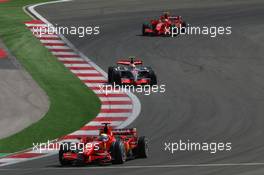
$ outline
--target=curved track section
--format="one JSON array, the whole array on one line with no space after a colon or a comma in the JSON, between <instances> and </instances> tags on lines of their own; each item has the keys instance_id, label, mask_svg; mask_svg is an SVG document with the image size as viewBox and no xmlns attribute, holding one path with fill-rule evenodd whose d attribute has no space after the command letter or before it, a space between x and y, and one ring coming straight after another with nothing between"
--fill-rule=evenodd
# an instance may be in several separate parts
<instances>
[{"instance_id":1,"label":"curved track section","mask_svg":"<svg viewBox=\"0 0 264 175\"><path fill-rule=\"evenodd\" d=\"M166 85L166 92L162 94L153 94L149 96L138 95L141 101L142 109L141 115L131 126L137 127L141 135L149 136L151 143L151 156L146 160L138 160L126 162L123 166L70 168L63 168L59 166L56 156L8 167L4 172L15 174L22 170L27 174L106 174L187 174L224 174L237 174L241 175L263 174L264 168L263 113L264 98L263 43L264 39L263 30L264 4L260 1L240 1L209 3L202 1L198 8L193 1L184 2L164 1L104 1L76 1L67 3L44 6L36 9L53 23L69 26L101 25L101 35L87 38L80 38L72 36L66 36L76 47L105 70L115 62L116 58L132 55L140 56L146 64L151 65L157 73L159 82ZM160 14L164 9L183 16L190 23L196 25L230 25L234 28L232 35L213 38L206 36L180 36L176 38L158 37L141 37L140 29L142 22ZM232 142L232 151L213 154L206 152L178 152L173 155L164 151L164 142L175 142L181 139L196 142Z\"/></svg>"},{"instance_id":2,"label":"curved track section","mask_svg":"<svg viewBox=\"0 0 264 175\"><path fill-rule=\"evenodd\" d=\"M93 62L75 49L67 39L62 36L58 35L54 32L47 32L48 28L52 26L47 20L34 11L35 4L33 8L29 7L30 11L37 16L44 21L34 20L25 22L25 24L33 33L33 34L56 58L88 87L97 95L101 102L101 108L100 113L96 116L97 117L78 130L74 132L53 141L53 145L48 145L53 149L46 149L40 152L40 148L37 149L33 148L16 153L0 158L0 166L5 166L22 162L53 155L58 153L59 147L57 143L65 141L79 142L78 138L90 136L96 136L99 134L99 130L102 126L102 123L110 122L110 126L114 128L124 128L134 121L138 116L140 112L140 103L136 96L129 92L124 92L116 90L114 91L107 89L109 93L106 93L106 87L103 85L107 84L107 74Z\"/></svg>"}]
</instances>

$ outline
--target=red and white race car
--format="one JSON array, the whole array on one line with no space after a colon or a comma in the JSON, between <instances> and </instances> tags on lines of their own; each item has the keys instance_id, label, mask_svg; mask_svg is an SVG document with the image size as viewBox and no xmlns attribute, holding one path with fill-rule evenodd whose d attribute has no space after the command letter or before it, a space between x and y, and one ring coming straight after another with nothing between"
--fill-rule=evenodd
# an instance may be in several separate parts
<instances>
[{"instance_id":1,"label":"red and white race car","mask_svg":"<svg viewBox=\"0 0 264 175\"><path fill-rule=\"evenodd\" d=\"M100 131L98 136L92 137L86 137L80 138L80 142L75 143L71 142L67 142L61 143L59 153L59 161L62 166L69 165L82 165L95 163L102 164L110 163L117 164L123 164L126 160L138 158L148 158L148 141L144 136L138 137L137 133L136 128L126 129L112 129L109 127L109 123L103 123L104 127Z\"/></svg>"},{"instance_id":2,"label":"red and white race car","mask_svg":"<svg viewBox=\"0 0 264 175\"><path fill-rule=\"evenodd\" d=\"M108 82L109 84L126 85L156 85L157 83L157 78L155 73L150 66L144 66L142 61L134 57L130 57L127 59L122 59L117 61L117 65L115 66L110 66L108 69Z\"/></svg>"},{"instance_id":3,"label":"red and white race car","mask_svg":"<svg viewBox=\"0 0 264 175\"><path fill-rule=\"evenodd\" d=\"M143 36L154 35L169 35L173 32L171 31L176 31L174 32L175 34L177 29L182 31L183 32L185 31L186 23L182 18L181 16L170 16L167 12L163 14L165 15L160 16L160 18L158 19L154 19L152 20L148 23L143 24L142 29L142 34Z\"/></svg>"}]
</instances>

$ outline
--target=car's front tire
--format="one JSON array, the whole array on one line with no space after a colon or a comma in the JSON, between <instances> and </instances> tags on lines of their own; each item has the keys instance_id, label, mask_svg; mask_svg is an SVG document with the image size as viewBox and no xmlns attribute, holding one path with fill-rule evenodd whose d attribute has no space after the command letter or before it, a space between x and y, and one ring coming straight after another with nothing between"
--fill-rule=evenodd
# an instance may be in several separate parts
<instances>
[{"instance_id":1,"label":"car's front tire","mask_svg":"<svg viewBox=\"0 0 264 175\"><path fill-rule=\"evenodd\" d=\"M126 152L123 142L122 142L118 140L119 141L114 142L111 149L113 149L110 151L112 151L111 155L113 158L112 163L115 164L123 164L126 160L127 156L126 158Z\"/></svg>"}]
</instances>

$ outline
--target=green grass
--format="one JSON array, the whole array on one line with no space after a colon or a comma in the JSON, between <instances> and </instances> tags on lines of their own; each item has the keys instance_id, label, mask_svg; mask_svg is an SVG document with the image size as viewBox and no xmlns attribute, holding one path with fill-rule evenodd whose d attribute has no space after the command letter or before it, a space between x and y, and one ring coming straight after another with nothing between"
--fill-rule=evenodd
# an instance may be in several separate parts
<instances>
[{"instance_id":1,"label":"green grass","mask_svg":"<svg viewBox=\"0 0 264 175\"><path fill-rule=\"evenodd\" d=\"M6 138L0 140L0 152L13 152L32 147L32 143L43 142L54 139L74 131L78 129L90 120L96 116L100 108L100 102L96 95L90 90L76 77L59 62L56 59L46 48L42 46L39 42L25 26L23 22L33 20L23 12L22 7L26 5L45 1L41 0L12 0L11 2L0 4L0 37L4 42L11 52L19 61L26 70L30 73L33 78L46 93L48 95L50 103L50 108L46 115L39 121L18 133Z\"/></svg>"},{"instance_id":2,"label":"green grass","mask_svg":"<svg viewBox=\"0 0 264 175\"><path fill-rule=\"evenodd\" d=\"M0 157L3 157L8 155L10 153L0 153Z\"/></svg>"}]
</instances>

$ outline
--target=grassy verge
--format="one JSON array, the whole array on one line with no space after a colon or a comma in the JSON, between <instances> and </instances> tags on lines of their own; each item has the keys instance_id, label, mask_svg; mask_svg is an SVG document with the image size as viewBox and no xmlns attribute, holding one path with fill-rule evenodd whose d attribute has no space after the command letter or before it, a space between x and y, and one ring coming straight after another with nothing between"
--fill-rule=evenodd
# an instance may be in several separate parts
<instances>
[{"instance_id":1,"label":"grassy verge","mask_svg":"<svg viewBox=\"0 0 264 175\"><path fill-rule=\"evenodd\" d=\"M10 137L6 138L0 140L0 152L12 152L22 150L29 147L32 147L32 143L43 142L54 139L78 129L87 122L96 116L100 108L100 104L99 100L94 93L90 90L77 78L50 54L31 33L25 26L23 23L32 19L23 12L22 7L26 5L45 1L41 0L13 0L9 2L0 4L0 36L3 40L11 52L19 61L26 70L30 73L33 78L48 95L50 103L50 107L48 113L39 121L20 132Z\"/></svg>"},{"instance_id":2,"label":"grassy verge","mask_svg":"<svg viewBox=\"0 0 264 175\"><path fill-rule=\"evenodd\" d=\"M8 155L8 153L0 153L0 158Z\"/></svg>"}]
</instances>

